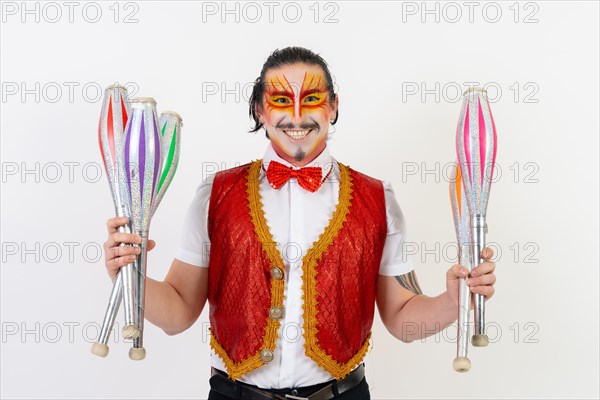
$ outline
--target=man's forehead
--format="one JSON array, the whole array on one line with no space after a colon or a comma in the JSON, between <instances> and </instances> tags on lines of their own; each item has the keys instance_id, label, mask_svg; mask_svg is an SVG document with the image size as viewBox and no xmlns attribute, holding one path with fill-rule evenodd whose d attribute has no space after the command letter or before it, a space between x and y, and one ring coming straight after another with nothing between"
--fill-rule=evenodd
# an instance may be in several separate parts
<instances>
[{"instance_id":1,"label":"man's forehead","mask_svg":"<svg viewBox=\"0 0 600 400\"><path fill-rule=\"evenodd\" d=\"M265 78L267 85L267 89L275 90L294 91L324 88L326 82L323 70L320 66L315 65L295 64L290 65L286 65L277 68L271 69L266 73Z\"/></svg>"}]
</instances>

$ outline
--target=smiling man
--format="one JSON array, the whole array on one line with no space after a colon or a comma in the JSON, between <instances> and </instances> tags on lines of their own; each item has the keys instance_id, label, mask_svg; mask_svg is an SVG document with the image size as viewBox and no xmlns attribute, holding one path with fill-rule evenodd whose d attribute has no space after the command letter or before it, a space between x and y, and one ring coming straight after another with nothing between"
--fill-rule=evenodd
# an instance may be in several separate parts
<instances>
[{"instance_id":1,"label":"smiling man","mask_svg":"<svg viewBox=\"0 0 600 400\"><path fill-rule=\"evenodd\" d=\"M296 166L301 166L314 159L325 149L329 123L336 123L332 117L337 118L337 97L333 92L331 76L326 77L325 72L321 66L298 63L268 69L258 81L253 94L253 99L262 99L262 101L252 103L251 113L258 122L254 132L264 126L274 151L285 160Z\"/></svg>"},{"instance_id":2,"label":"smiling man","mask_svg":"<svg viewBox=\"0 0 600 400\"><path fill-rule=\"evenodd\" d=\"M164 281L148 280L146 291L146 318L169 334L183 332L197 320L207 300L210 308L212 367L210 399L370 399L362 360L369 346L376 302L384 325L396 338L408 342L431 335L452 323L457 315L459 279L469 273L465 267L454 264L446 274L446 292L432 298L421 293L412 264L402 252L406 238L405 221L390 184L362 174L331 157L327 143L328 130L338 119L338 99L327 64L320 56L304 48L292 47L272 52L255 83L249 110L255 124L253 132L264 129L269 142L262 159L220 172L200 185L185 219L182 244ZM113 279L118 269L130 261L137 247L118 247L119 243L139 243L139 237L116 232L124 219L109 219L109 237L105 245L107 270ZM472 271L469 281L470 291L490 297L494 294L495 264L486 260ZM487 248L483 256L489 261L493 253Z\"/></svg>"}]
</instances>

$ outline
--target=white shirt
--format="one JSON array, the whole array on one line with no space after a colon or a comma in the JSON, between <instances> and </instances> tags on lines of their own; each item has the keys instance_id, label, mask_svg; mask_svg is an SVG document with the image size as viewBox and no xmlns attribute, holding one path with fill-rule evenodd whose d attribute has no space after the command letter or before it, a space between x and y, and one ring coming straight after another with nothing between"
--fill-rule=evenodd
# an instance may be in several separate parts
<instances>
[{"instance_id":1,"label":"white shirt","mask_svg":"<svg viewBox=\"0 0 600 400\"><path fill-rule=\"evenodd\" d=\"M259 178L259 191L267 224L285 263L284 316L281 321L273 361L242 376L239 380L264 388L289 388L315 385L335 378L304 354L304 346L302 308L302 257L326 227L337 205L339 186L339 166L326 147L317 158L306 166L322 166L325 181L315 193L303 189L293 177L279 189L272 189L262 169ZM181 245L176 254L178 260L200 267L208 267L210 243L207 228L208 208L214 175L200 185L186 215ZM406 239L404 219L390 183L383 181L386 209L387 232L379 271L380 275L396 276L410 272L413 268L411 260L402 253ZM263 164L266 170L271 160L296 168L278 156L269 143L263 158ZM226 371L225 365L220 357L212 350L211 363L213 367Z\"/></svg>"}]
</instances>

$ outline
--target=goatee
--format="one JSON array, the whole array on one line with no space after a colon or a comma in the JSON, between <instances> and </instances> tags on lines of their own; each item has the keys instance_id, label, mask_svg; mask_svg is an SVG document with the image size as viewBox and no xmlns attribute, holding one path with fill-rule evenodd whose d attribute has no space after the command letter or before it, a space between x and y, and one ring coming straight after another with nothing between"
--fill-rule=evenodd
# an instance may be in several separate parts
<instances>
[{"instance_id":1,"label":"goatee","mask_svg":"<svg viewBox=\"0 0 600 400\"><path fill-rule=\"evenodd\" d=\"M302 149L298 149L294 156L294 159L299 162L303 161L303 160L306 156L306 154Z\"/></svg>"}]
</instances>

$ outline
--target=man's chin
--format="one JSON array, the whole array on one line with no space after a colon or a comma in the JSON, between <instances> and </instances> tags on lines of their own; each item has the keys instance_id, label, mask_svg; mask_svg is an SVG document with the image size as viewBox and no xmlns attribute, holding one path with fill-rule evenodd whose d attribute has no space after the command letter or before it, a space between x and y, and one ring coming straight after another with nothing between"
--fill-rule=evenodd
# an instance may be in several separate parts
<instances>
[{"instance_id":1,"label":"man's chin","mask_svg":"<svg viewBox=\"0 0 600 400\"><path fill-rule=\"evenodd\" d=\"M290 145L284 146L279 145L280 150L284 153L287 157L292 158L297 161L301 161L305 158L307 153L307 149L305 149L305 146L294 145Z\"/></svg>"},{"instance_id":2,"label":"man's chin","mask_svg":"<svg viewBox=\"0 0 600 400\"><path fill-rule=\"evenodd\" d=\"M282 132L278 131L276 135L271 135L271 140L276 146L276 151L279 153L284 153L286 156L281 158L293 159L299 163L306 160L307 155L311 153L315 148L319 146L319 140L313 136L315 132L311 133L308 141L304 140L301 142L290 138Z\"/></svg>"}]
</instances>

